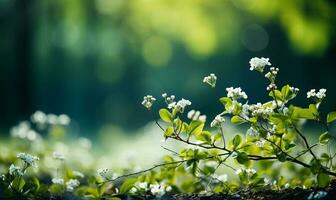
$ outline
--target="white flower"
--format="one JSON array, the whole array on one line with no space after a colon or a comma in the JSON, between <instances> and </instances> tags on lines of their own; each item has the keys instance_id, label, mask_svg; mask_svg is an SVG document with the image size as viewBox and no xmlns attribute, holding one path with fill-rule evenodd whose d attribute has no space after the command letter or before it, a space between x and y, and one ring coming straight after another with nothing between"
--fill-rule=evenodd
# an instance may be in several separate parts
<instances>
[{"instance_id":1,"label":"white flower","mask_svg":"<svg viewBox=\"0 0 336 200\"><path fill-rule=\"evenodd\" d=\"M256 103L258 104L254 104L249 106L249 110L251 111L253 116L259 116L263 117L267 116L273 112L273 108L264 106L260 103Z\"/></svg>"},{"instance_id":2,"label":"white flower","mask_svg":"<svg viewBox=\"0 0 336 200\"><path fill-rule=\"evenodd\" d=\"M307 98L315 97L316 95L316 90L315 89L311 89L311 90L307 92Z\"/></svg>"},{"instance_id":3,"label":"white flower","mask_svg":"<svg viewBox=\"0 0 336 200\"><path fill-rule=\"evenodd\" d=\"M137 185L138 188L143 189L147 189L149 184L146 182L139 182Z\"/></svg>"},{"instance_id":4,"label":"white flower","mask_svg":"<svg viewBox=\"0 0 336 200\"><path fill-rule=\"evenodd\" d=\"M168 93L163 93L162 96L165 100L165 101L167 104L168 105L171 103L173 103L175 98L175 95L170 95L170 96L166 94Z\"/></svg>"},{"instance_id":5,"label":"white flower","mask_svg":"<svg viewBox=\"0 0 336 200\"><path fill-rule=\"evenodd\" d=\"M52 183L57 184L63 185L64 183L64 179L60 178L53 178L52 181Z\"/></svg>"},{"instance_id":6,"label":"white flower","mask_svg":"<svg viewBox=\"0 0 336 200\"><path fill-rule=\"evenodd\" d=\"M249 62L250 66L250 70L252 71L255 70L260 72L264 72L263 71L266 65L271 65L270 61L269 63L269 58L265 58L263 57L261 58L256 57L252 58Z\"/></svg>"},{"instance_id":7,"label":"white flower","mask_svg":"<svg viewBox=\"0 0 336 200\"><path fill-rule=\"evenodd\" d=\"M180 112L183 113L186 106L192 105L190 104L192 103L188 100L182 98L182 99L177 102L173 102L169 104L168 103L168 108L171 109L175 109Z\"/></svg>"},{"instance_id":8,"label":"white flower","mask_svg":"<svg viewBox=\"0 0 336 200\"><path fill-rule=\"evenodd\" d=\"M70 123L71 120L69 116L65 114L62 114L58 116L58 123L61 125L66 125L70 124Z\"/></svg>"},{"instance_id":9,"label":"white flower","mask_svg":"<svg viewBox=\"0 0 336 200\"><path fill-rule=\"evenodd\" d=\"M47 114L47 122L52 125L57 125L58 123L58 116L54 114Z\"/></svg>"},{"instance_id":10,"label":"white flower","mask_svg":"<svg viewBox=\"0 0 336 200\"><path fill-rule=\"evenodd\" d=\"M40 160L39 159L38 157L25 153L19 153L17 156L17 158L21 159L23 161L30 166L37 167L36 161Z\"/></svg>"},{"instance_id":11,"label":"white flower","mask_svg":"<svg viewBox=\"0 0 336 200\"><path fill-rule=\"evenodd\" d=\"M9 174L15 176L20 175L18 176L22 176L23 175L23 171L22 173L21 168L12 164L11 164L9 168Z\"/></svg>"},{"instance_id":12,"label":"white flower","mask_svg":"<svg viewBox=\"0 0 336 200\"><path fill-rule=\"evenodd\" d=\"M254 169L246 169L247 174L251 176L255 174L256 172L256 170Z\"/></svg>"},{"instance_id":13,"label":"white flower","mask_svg":"<svg viewBox=\"0 0 336 200\"><path fill-rule=\"evenodd\" d=\"M234 172L238 175L243 172L244 172L244 169L240 168L239 168Z\"/></svg>"},{"instance_id":14,"label":"white flower","mask_svg":"<svg viewBox=\"0 0 336 200\"><path fill-rule=\"evenodd\" d=\"M29 122L25 121L24 122L20 122L17 126L13 127L10 131L11 136L14 137L24 139L26 139L30 141L34 141L41 137L40 136L36 131L35 131L30 128L30 126Z\"/></svg>"},{"instance_id":15,"label":"white flower","mask_svg":"<svg viewBox=\"0 0 336 200\"><path fill-rule=\"evenodd\" d=\"M210 126L213 127L220 127L222 123L226 122L225 121L225 118L223 117L219 114L220 115L217 115L211 123Z\"/></svg>"},{"instance_id":16,"label":"white flower","mask_svg":"<svg viewBox=\"0 0 336 200\"><path fill-rule=\"evenodd\" d=\"M152 106L155 100L156 102L156 100L152 95L148 95L143 97L142 105L146 107L148 109L150 109Z\"/></svg>"},{"instance_id":17,"label":"white flower","mask_svg":"<svg viewBox=\"0 0 336 200\"><path fill-rule=\"evenodd\" d=\"M238 88L228 87L230 88L226 88L227 93L227 97L229 97L233 99L238 99L242 98L247 99L248 97L244 91L242 91L242 90L239 86Z\"/></svg>"},{"instance_id":18,"label":"white flower","mask_svg":"<svg viewBox=\"0 0 336 200\"><path fill-rule=\"evenodd\" d=\"M261 147L263 147L265 144L265 140L258 140L260 141L256 141L256 146Z\"/></svg>"},{"instance_id":19,"label":"white flower","mask_svg":"<svg viewBox=\"0 0 336 200\"><path fill-rule=\"evenodd\" d=\"M204 123L206 120L206 115L201 115L200 111L198 111L192 110L188 112L187 116L188 118L193 120L194 121L200 121Z\"/></svg>"},{"instance_id":20,"label":"white flower","mask_svg":"<svg viewBox=\"0 0 336 200\"><path fill-rule=\"evenodd\" d=\"M113 172L106 168L102 168L97 170L98 175L102 177L103 179L108 180L112 180L116 178L117 178L117 174L115 173L113 173Z\"/></svg>"},{"instance_id":21,"label":"white flower","mask_svg":"<svg viewBox=\"0 0 336 200\"><path fill-rule=\"evenodd\" d=\"M317 98L322 99L326 97L326 92L327 90L323 88L321 89L320 89L318 93L316 95Z\"/></svg>"},{"instance_id":22,"label":"white flower","mask_svg":"<svg viewBox=\"0 0 336 200\"><path fill-rule=\"evenodd\" d=\"M82 173L78 171L73 171L72 173L74 177L83 178L84 178L85 175Z\"/></svg>"},{"instance_id":23,"label":"white flower","mask_svg":"<svg viewBox=\"0 0 336 200\"><path fill-rule=\"evenodd\" d=\"M44 112L40 111L36 111L31 117L31 121L34 123L41 124L41 125L46 123L47 121L47 116Z\"/></svg>"},{"instance_id":24,"label":"white flower","mask_svg":"<svg viewBox=\"0 0 336 200\"><path fill-rule=\"evenodd\" d=\"M77 179L71 179L66 182L66 187L67 191L71 192L77 187L81 184L80 183Z\"/></svg>"},{"instance_id":25,"label":"white flower","mask_svg":"<svg viewBox=\"0 0 336 200\"><path fill-rule=\"evenodd\" d=\"M238 108L242 106L242 104L235 100L233 100L231 106L227 108L226 112L227 111L229 113L233 113L237 111L237 107Z\"/></svg>"},{"instance_id":26,"label":"white flower","mask_svg":"<svg viewBox=\"0 0 336 200\"><path fill-rule=\"evenodd\" d=\"M252 127L251 127L247 130L246 135L252 137L257 137L259 134L257 130L256 130Z\"/></svg>"},{"instance_id":27,"label":"white flower","mask_svg":"<svg viewBox=\"0 0 336 200\"><path fill-rule=\"evenodd\" d=\"M53 152L53 158L56 160L64 160L65 158L63 154L59 152L55 152L57 151Z\"/></svg>"},{"instance_id":28,"label":"white flower","mask_svg":"<svg viewBox=\"0 0 336 200\"><path fill-rule=\"evenodd\" d=\"M151 184L150 186L150 190L152 194L158 197L162 197L165 193L165 189L162 185L156 184Z\"/></svg>"},{"instance_id":29,"label":"white flower","mask_svg":"<svg viewBox=\"0 0 336 200\"><path fill-rule=\"evenodd\" d=\"M265 176L264 181L265 186L266 185L270 185L271 183L271 181L267 178Z\"/></svg>"},{"instance_id":30,"label":"white flower","mask_svg":"<svg viewBox=\"0 0 336 200\"><path fill-rule=\"evenodd\" d=\"M217 79L216 75L212 73L208 76L204 77L203 82L208 84L212 87L215 87Z\"/></svg>"},{"instance_id":31,"label":"white flower","mask_svg":"<svg viewBox=\"0 0 336 200\"><path fill-rule=\"evenodd\" d=\"M318 99L319 100L321 100L326 97L326 92L327 90L323 88L321 90L320 88L318 92L316 92L316 89L311 89L311 90L307 92L307 98L312 98L314 97Z\"/></svg>"},{"instance_id":32,"label":"white flower","mask_svg":"<svg viewBox=\"0 0 336 200\"><path fill-rule=\"evenodd\" d=\"M284 185L285 189L287 189L291 186L289 185L291 184L287 183Z\"/></svg>"},{"instance_id":33,"label":"white flower","mask_svg":"<svg viewBox=\"0 0 336 200\"><path fill-rule=\"evenodd\" d=\"M172 190L171 186L167 186L162 183L158 184L152 184L149 186L151 193L157 197L162 197L165 193L170 191Z\"/></svg>"},{"instance_id":34,"label":"white flower","mask_svg":"<svg viewBox=\"0 0 336 200\"><path fill-rule=\"evenodd\" d=\"M279 70L279 68L271 67L270 70L271 71L267 73L266 72L265 77L271 81L273 83L275 80Z\"/></svg>"}]
</instances>

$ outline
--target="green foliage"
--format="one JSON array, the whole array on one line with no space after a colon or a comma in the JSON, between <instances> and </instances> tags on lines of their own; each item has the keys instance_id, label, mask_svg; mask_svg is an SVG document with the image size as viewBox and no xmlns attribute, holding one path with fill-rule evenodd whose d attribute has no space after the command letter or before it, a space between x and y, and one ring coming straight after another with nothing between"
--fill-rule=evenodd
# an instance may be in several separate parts
<instances>
[{"instance_id":1,"label":"green foliage","mask_svg":"<svg viewBox=\"0 0 336 200\"><path fill-rule=\"evenodd\" d=\"M165 140L169 140L183 144L179 150L164 148L174 155L164 155L162 163L141 171L135 171L131 168L123 169L120 176L115 175L110 169L102 169L96 170L84 169L85 175L75 171L66 164L63 156L54 152L53 157L55 168L53 172L48 171L47 167L37 168L37 164L43 164L51 161L46 152L34 150L33 146L21 147L30 143L26 141L17 145L18 150L31 151L39 157L24 153L20 153L16 155L9 154L7 158L0 157L0 163L8 168L7 172L1 176L0 187L8 197L15 198L21 196L31 198L37 195L44 196L61 196L69 194L89 199L111 199L116 200L120 197L136 195L148 197L161 197L167 193L185 192L190 193L199 192L211 189L212 193L224 193L231 194L243 189L259 190L265 188L280 189L300 187L327 187L332 179L336 176L334 160L336 152L327 149L333 139L330 124L336 120L335 112L329 113L324 121L321 117L319 107L325 96L325 90L311 91L309 95L315 103L304 107L288 103L297 96L299 89L286 85L279 90L276 89L275 80L278 69L270 68L269 72L264 75L271 83L267 88L271 100L263 103L250 104L245 92L240 88L226 88L227 95L219 100L224 106L210 124L206 120L206 116L197 111L193 110L186 112L191 102L185 99L175 102L175 96L162 95L168 107L162 108L157 112L164 123L156 121L157 125L162 129ZM53 124L33 124L39 128L44 128L50 138L59 140L65 136L66 128L53 115ZM306 138L302 122L308 120L319 124L324 129L318 139L312 146ZM268 59L262 58L254 58L251 62L251 68L261 73L265 72ZM241 130L246 128L246 135L240 133L233 135L222 128L226 126L224 117L228 118L230 123L237 126L241 124ZM142 104L150 111L155 98L148 94ZM280 173L283 168L293 172L291 177L284 176ZM20 124L20 128L32 133L31 127ZM236 173L235 177L225 174L229 171ZM38 112L37 119L41 119L42 114ZM322 152L316 153L316 147L320 148Z\"/></svg>"}]
</instances>

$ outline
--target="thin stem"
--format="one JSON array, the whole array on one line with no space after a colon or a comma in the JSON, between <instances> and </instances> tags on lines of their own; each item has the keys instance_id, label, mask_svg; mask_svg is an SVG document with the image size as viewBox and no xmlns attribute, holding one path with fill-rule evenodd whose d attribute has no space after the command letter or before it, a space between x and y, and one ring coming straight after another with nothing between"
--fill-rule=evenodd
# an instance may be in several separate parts
<instances>
[{"instance_id":1,"label":"thin stem","mask_svg":"<svg viewBox=\"0 0 336 200\"><path fill-rule=\"evenodd\" d=\"M296 126L293 125L294 130L298 133L301 138L303 139L307 149L308 149L310 153L314 158L315 159L317 159L316 155L314 153L311 149L309 144L305 136L298 130Z\"/></svg>"}]
</instances>

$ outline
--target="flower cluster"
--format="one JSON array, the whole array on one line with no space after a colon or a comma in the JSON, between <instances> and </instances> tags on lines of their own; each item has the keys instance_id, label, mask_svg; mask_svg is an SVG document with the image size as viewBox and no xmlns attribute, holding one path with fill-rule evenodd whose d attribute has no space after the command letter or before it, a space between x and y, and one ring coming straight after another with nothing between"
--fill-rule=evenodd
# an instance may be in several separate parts
<instances>
[{"instance_id":1,"label":"flower cluster","mask_svg":"<svg viewBox=\"0 0 336 200\"><path fill-rule=\"evenodd\" d=\"M249 109L252 113L253 116L266 117L270 115L273 111L273 107L267 107L260 103L255 104L249 105Z\"/></svg>"},{"instance_id":2,"label":"flower cluster","mask_svg":"<svg viewBox=\"0 0 336 200\"><path fill-rule=\"evenodd\" d=\"M252 169L248 168L250 169L238 168L235 173L238 175L242 173L245 173L249 176L254 176L252 175L256 174L256 170L254 169Z\"/></svg>"},{"instance_id":3,"label":"flower cluster","mask_svg":"<svg viewBox=\"0 0 336 200\"><path fill-rule=\"evenodd\" d=\"M11 164L9 168L9 174L15 176L22 176L24 174L21 169L21 168L12 164Z\"/></svg>"},{"instance_id":4,"label":"flower cluster","mask_svg":"<svg viewBox=\"0 0 336 200\"><path fill-rule=\"evenodd\" d=\"M217 79L216 75L212 73L208 76L204 77L203 82L206 83L212 87L215 87Z\"/></svg>"},{"instance_id":5,"label":"flower cluster","mask_svg":"<svg viewBox=\"0 0 336 200\"><path fill-rule=\"evenodd\" d=\"M191 102L188 100L182 98L182 99L177 102L173 102L168 105L169 110L170 109L174 109L179 112L182 113L184 112L185 107L191 105Z\"/></svg>"},{"instance_id":6,"label":"flower cluster","mask_svg":"<svg viewBox=\"0 0 336 200\"><path fill-rule=\"evenodd\" d=\"M104 179L105 180L112 180L116 178L118 176L116 175L118 174L114 173L108 169L106 168L102 168L97 170L98 175Z\"/></svg>"},{"instance_id":7,"label":"flower cluster","mask_svg":"<svg viewBox=\"0 0 336 200\"><path fill-rule=\"evenodd\" d=\"M203 122L203 124L206 120L206 115L201 115L200 111L198 111L192 110L188 112L187 116L188 118L193 120L194 121L198 121L196 120Z\"/></svg>"},{"instance_id":8,"label":"flower cluster","mask_svg":"<svg viewBox=\"0 0 336 200\"><path fill-rule=\"evenodd\" d=\"M17 158L21 159L24 162L29 166L37 167L36 161L40 160L39 159L38 157L31 155L27 153L19 153L17 156Z\"/></svg>"},{"instance_id":9,"label":"flower cluster","mask_svg":"<svg viewBox=\"0 0 336 200\"><path fill-rule=\"evenodd\" d=\"M238 88L228 87L230 88L226 88L227 93L227 97L231 98L236 100L242 98L247 99L248 97L244 91L239 87Z\"/></svg>"},{"instance_id":10,"label":"flower cluster","mask_svg":"<svg viewBox=\"0 0 336 200\"><path fill-rule=\"evenodd\" d=\"M63 185L64 183L64 179L62 178L56 178L58 177L54 178L50 181L54 184L56 184Z\"/></svg>"},{"instance_id":11,"label":"flower cluster","mask_svg":"<svg viewBox=\"0 0 336 200\"><path fill-rule=\"evenodd\" d=\"M269 58L265 58L263 57L261 58L255 57L253 58L249 61L250 67L250 69L251 71L255 70L261 72L263 72L265 67L265 66L270 65L272 64L269 62Z\"/></svg>"},{"instance_id":12,"label":"flower cluster","mask_svg":"<svg viewBox=\"0 0 336 200\"><path fill-rule=\"evenodd\" d=\"M152 106L154 102L155 101L157 100L151 95L147 95L143 97L142 105L148 109L151 109Z\"/></svg>"},{"instance_id":13,"label":"flower cluster","mask_svg":"<svg viewBox=\"0 0 336 200\"><path fill-rule=\"evenodd\" d=\"M65 126L70 124L71 120L69 116L65 114L58 115L52 114L45 114L45 113L41 111L37 111L31 116L31 120L34 124L35 123L40 126L43 126L47 124L52 125L61 125Z\"/></svg>"},{"instance_id":14,"label":"flower cluster","mask_svg":"<svg viewBox=\"0 0 336 200\"><path fill-rule=\"evenodd\" d=\"M320 88L318 92L316 92L316 89L311 89L311 90L307 92L307 98L315 98L319 100L321 100L326 97L326 92L327 90L323 88L321 90Z\"/></svg>"},{"instance_id":15,"label":"flower cluster","mask_svg":"<svg viewBox=\"0 0 336 200\"><path fill-rule=\"evenodd\" d=\"M150 191L150 193L159 198L163 196L166 192L170 192L172 189L172 187L170 186L165 185L164 183L156 184L150 184L146 182L139 182L134 185L134 186L131 190L132 193L143 192Z\"/></svg>"},{"instance_id":16,"label":"flower cluster","mask_svg":"<svg viewBox=\"0 0 336 200\"><path fill-rule=\"evenodd\" d=\"M13 127L10 131L11 136L14 137L24 139L26 139L30 141L34 141L40 138L41 137L37 132L32 129L31 130L30 123L27 121L26 121L19 123L17 126Z\"/></svg>"},{"instance_id":17,"label":"flower cluster","mask_svg":"<svg viewBox=\"0 0 336 200\"><path fill-rule=\"evenodd\" d=\"M66 189L68 192L72 192L74 189L80 185L80 182L76 179L69 179L66 183Z\"/></svg>"},{"instance_id":18,"label":"flower cluster","mask_svg":"<svg viewBox=\"0 0 336 200\"><path fill-rule=\"evenodd\" d=\"M170 95L170 96L166 94L168 93L163 93L162 96L164 99L167 105L169 105L169 104L174 102L175 96L176 95Z\"/></svg>"},{"instance_id":19,"label":"flower cluster","mask_svg":"<svg viewBox=\"0 0 336 200\"><path fill-rule=\"evenodd\" d=\"M213 127L220 127L222 123L226 122L225 121L225 118L223 117L219 114L220 115L217 115L211 123L210 126Z\"/></svg>"}]
</instances>

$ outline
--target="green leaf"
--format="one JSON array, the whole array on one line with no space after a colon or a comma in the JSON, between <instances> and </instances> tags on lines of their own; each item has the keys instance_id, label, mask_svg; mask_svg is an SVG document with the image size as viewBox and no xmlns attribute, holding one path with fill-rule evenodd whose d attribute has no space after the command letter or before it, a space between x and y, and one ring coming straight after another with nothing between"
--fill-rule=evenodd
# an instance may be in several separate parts
<instances>
[{"instance_id":1,"label":"green leaf","mask_svg":"<svg viewBox=\"0 0 336 200\"><path fill-rule=\"evenodd\" d=\"M109 200L122 200L120 198L116 197L112 197L112 198L107 199Z\"/></svg>"},{"instance_id":2,"label":"green leaf","mask_svg":"<svg viewBox=\"0 0 336 200\"><path fill-rule=\"evenodd\" d=\"M327 123L331 123L336 120L336 111L332 111L334 112L330 112L327 116Z\"/></svg>"},{"instance_id":3,"label":"green leaf","mask_svg":"<svg viewBox=\"0 0 336 200\"><path fill-rule=\"evenodd\" d=\"M330 178L328 174L324 173L319 173L317 176L317 180L318 186L323 188L328 186L330 183Z\"/></svg>"},{"instance_id":4,"label":"green leaf","mask_svg":"<svg viewBox=\"0 0 336 200\"><path fill-rule=\"evenodd\" d=\"M174 132L174 131L173 127L167 127L164 133L164 137L166 138L171 136Z\"/></svg>"},{"instance_id":5,"label":"green leaf","mask_svg":"<svg viewBox=\"0 0 336 200\"><path fill-rule=\"evenodd\" d=\"M274 94L273 91L271 91L269 92L269 96L274 98L275 99L276 98L278 100L282 100L282 93L278 90L274 90Z\"/></svg>"},{"instance_id":6,"label":"green leaf","mask_svg":"<svg viewBox=\"0 0 336 200\"><path fill-rule=\"evenodd\" d=\"M130 190L131 190L131 189L134 185L136 183L137 179L127 179L127 181L126 179L122 185L121 185L120 189L120 193L125 194Z\"/></svg>"},{"instance_id":7,"label":"green leaf","mask_svg":"<svg viewBox=\"0 0 336 200\"><path fill-rule=\"evenodd\" d=\"M173 117L171 113L166 109L160 109L159 112L159 114L162 120L166 122L171 123L173 122Z\"/></svg>"},{"instance_id":8,"label":"green leaf","mask_svg":"<svg viewBox=\"0 0 336 200\"><path fill-rule=\"evenodd\" d=\"M239 152L237 155L236 160L239 162L237 163L243 164L247 163L249 160L248 155L244 152Z\"/></svg>"},{"instance_id":9,"label":"green leaf","mask_svg":"<svg viewBox=\"0 0 336 200\"><path fill-rule=\"evenodd\" d=\"M25 184L25 182L23 178L19 176L18 176L12 181L11 185L18 191L21 191Z\"/></svg>"},{"instance_id":10,"label":"green leaf","mask_svg":"<svg viewBox=\"0 0 336 200\"><path fill-rule=\"evenodd\" d=\"M234 124L240 124L245 123L245 120L242 119L238 116L236 115L231 118L231 122Z\"/></svg>"},{"instance_id":11,"label":"green leaf","mask_svg":"<svg viewBox=\"0 0 336 200\"><path fill-rule=\"evenodd\" d=\"M321 144L327 144L328 143L330 138L331 138L331 136L328 132L324 132L326 133L321 134L319 138L320 145Z\"/></svg>"},{"instance_id":12,"label":"green leaf","mask_svg":"<svg viewBox=\"0 0 336 200\"><path fill-rule=\"evenodd\" d=\"M232 141L233 147L234 149L239 146L242 141L242 140L241 136L237 134L233 139Z\"/></svg>"},{"instance_id":13,"label":"green leaf","mask_svg":"<svg viewBox=\"0 0 336 200\"><path fill-rule=\"evenodd\" d=\"M188 134L194 134L196 135L202 132L204 127L204 123L199 121L192 121L189 125L187 131Z\"/></svg>"},{"instance_id":14,"label":"green leaf","mask_svg":"<svg viewBox=\"0 0 336 200\"><path fill-rule=\"evenodd\" d=\"M311 165L310 169L313 174L315 174L319 173L320 170L322 166L321 165L320 161L316 159L312 159L311 161Z\"/></svg>"},{"instance_id":15,"label":"green leaf","mask_svg":"<svg viewBox=\"0 0 336 200\"><path fill-rule=\"evenodd\" d=\"M222 99L221 97L219 101L225 106L228 104L230 104L231 106L232 102L231 98L227 97L222 97Z\"/></svg>"},{"instance_id":16,"label":"green leaf","mask_svg":"<svg viewBox=\"0 0 336 200\"><path fill-rule=\"evenodd\" d=\"M208 131L203 131L195 135L196 139L207 143L211 143L211 133Z\"/></svg>"},{"instance_id":17,"label":"green leaf","mask_svg":"<svg viewBox=\"0 0 336 200\"><path fill-rule=\"evenodd\" d=\"M318 113L315 105L312 104L308 107L310 108L293 107L293 108L292 118L296 119L294 118L301 119L299 118L308 119L316 119L316 118L318 115Z\"/></svg>"}]
</instances>

